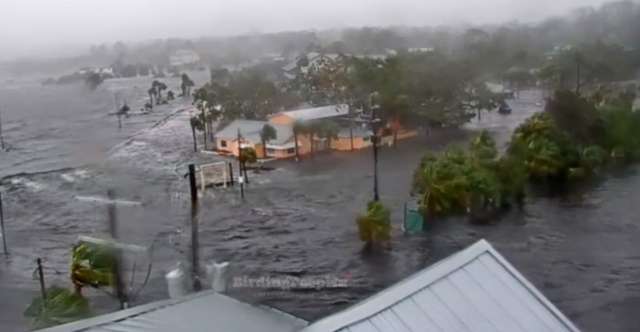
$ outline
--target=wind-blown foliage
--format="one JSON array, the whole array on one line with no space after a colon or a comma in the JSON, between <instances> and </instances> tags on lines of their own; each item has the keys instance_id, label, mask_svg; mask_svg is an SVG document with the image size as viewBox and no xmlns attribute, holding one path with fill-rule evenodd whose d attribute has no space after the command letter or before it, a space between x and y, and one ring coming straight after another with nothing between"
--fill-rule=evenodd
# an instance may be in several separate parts
<instances>
[{"instance_id":1,"label":"wind-blown foliage","mask_svg":"<svg viewBox=\"0 0 640 332\"><path fill-rule=\"evenodd\" d=\"M71 280L79 294L84 287L90 287L94 288L111 286L113 277L113 264L114 258L112 250L104 246L86 243L80 243L73 247L72 253L70 271L71 269Z\"/></svg>"},{"instance_id":2,"label":"wind-blown foliage","mask_svg":"<svg viewBox=\"0 0 640 332\"><path fill-rule=\"evenodd\" d=\"M390 221L390 212L380 201L369 201L367 204L367 208L365 213L357 218L356 221L360 238L364 242L369 245L387 241L389 240L391 228Z\"/></svg>"},{"instance_id":3,"label":"wind-blown foliage","mask_svg":"<svg viewBox=\"0 0 640 332\"><path fill-rule=\"evenodd\" d=\"M35 295L31 303L26 309L23 316L30 320L32 330L36 330L88 318L93 315L88 302L81 294L65 288L54 285L46 289L47 298L44 301L40 293Z\"/></svg>"}]
</instances>

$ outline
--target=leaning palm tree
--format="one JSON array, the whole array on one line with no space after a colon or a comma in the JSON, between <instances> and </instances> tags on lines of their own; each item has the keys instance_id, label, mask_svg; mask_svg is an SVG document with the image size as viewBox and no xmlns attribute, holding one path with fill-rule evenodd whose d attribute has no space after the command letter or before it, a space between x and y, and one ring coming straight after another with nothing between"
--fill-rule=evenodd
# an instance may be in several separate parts
<instances>
[{"instance_id":1,"label":"leaning palm tree","mask_svg":"<svg viewBox=\"0 0 640 332\"><path fill-rule=\"evenodd\" d=\"M369 201L367 204L367 209L365 214L359 216L356 220L358 227L359 238L369 246L389 240L391 227L390 220L390 212L380 201Z\"/></svg>"},{"instance_id":2,"label":"leaning palm tree","mask_svg":"<svg viewBox=\"0 0 640 332\"><path fill-rule=\"evenodd\" d=\"M269 141L277 139L277 132L274 127L269 124L265 124L261 130L260 132L260 136L263 148L263 154L264 158L267 158L267 148L266 146Z\"/></svg>"},{"instance_id":3,"label":"leaning palm tree","mask_svg":"<svg viewBox=\"0 0 640 332\"><path fill-rule=\"evenodd\" d=\"M246 164L249 163L253 163L257 162L257 156L256 152L253 148L247 147L242 149L241 148L239 157L238 157L241 169L241 171L244 175L245 181L248 185L249 182L246 169Z\"/></svg>"},{"instance_id":4,"label":"leaning palm tree","mask_svg":"<svg viewBox=\"0 0 640 332\"><path fill-rule=\"evenodd\" d=\"M72 249L71 270L71 280L75 287L76 293L81 293L84 287L90 287L94 288L111 286L113 277L113 264L115 258L111 250L103 246L85 243L79 243Z\"/></svg>"}]
</instances>

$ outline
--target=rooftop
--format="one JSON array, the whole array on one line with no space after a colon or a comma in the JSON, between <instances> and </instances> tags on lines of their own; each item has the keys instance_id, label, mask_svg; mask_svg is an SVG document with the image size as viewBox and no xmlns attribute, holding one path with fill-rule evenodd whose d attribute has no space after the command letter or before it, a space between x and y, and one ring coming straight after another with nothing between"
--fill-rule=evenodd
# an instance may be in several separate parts
<instances>
[{"instance_id":1,"label":"rooftop","mask_svg":"<svg viewBox=\"0 0 640 332\"><path fill-rule=\"evenodd\" d=\"M348 105L344 104L338 105L333 105L290 111L283 112L280 114L284 114L290 117L296 121L304 121L320 119L325 118L335 117L348 115Z\"/></svg>"},{"instance_id":2,"label":"rooftop","mask_svg":"<svg viewBox=\"0 0 640 332\"><path fill-rule=\"evenodd\" d=\"M432 266L352 307L303 328L300 332L329 332L344 331L355 332L376 331L483 332L580 332L577 328L500 255L488 242L482 240L468 248Z\"/></svg>"},{"instance_id":3,"label":"rooftop","mask_svg":"<svg viewBox=\"0 0 640 332\"><path fill-rule=\"evenodd\" d=\"M294 332L307 325L307 322L282 312L264 307L249 305L226 296L209 291L194 294L186 297L156 302L109 314L41 330L41 332L173 332L179 331L200 332Z\"/></svg>"},{"instance_id":4,"label":"rooftop","mask_svg":"<svg viewBox=\"0 0 640 332\"><path fill-rule=\"evenodd\" d=\"M261 142L260 133L265 124L269 123L265 121L247 120L235 120L222 130L215 134L215 138L232 139L236 139L238 135L238 129L240 129L241 136L250 142L257 143ZM286 125L270 124L276 131L278 138L269 142L274 145L281 145L293 136L292 127Z\"/></svg>"}]
</instances>

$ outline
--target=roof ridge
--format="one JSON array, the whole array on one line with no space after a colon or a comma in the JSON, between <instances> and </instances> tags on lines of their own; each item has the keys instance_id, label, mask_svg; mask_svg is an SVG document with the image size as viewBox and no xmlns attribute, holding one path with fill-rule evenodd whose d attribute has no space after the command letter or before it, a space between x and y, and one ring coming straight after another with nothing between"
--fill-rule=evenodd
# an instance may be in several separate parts
<instances>
[{"instance_id":1,"label":"roof ridge","mask_svg":"<svg viewBox=\"0 0 640 332\"><path fill-rule=\"evenodd\" d=\"M481 239L467 248L439 261L432 265L366 299L352 307L320 320L301 330L301 332L322 331L322 332L337 331L346 326L354 324L377 314L400 302L423 289L431 285L456 270L464 266L486 252L492 252L493 248L486 240ZM379 302L374 304L374 301Z\"/></svg>"}]
</instances>

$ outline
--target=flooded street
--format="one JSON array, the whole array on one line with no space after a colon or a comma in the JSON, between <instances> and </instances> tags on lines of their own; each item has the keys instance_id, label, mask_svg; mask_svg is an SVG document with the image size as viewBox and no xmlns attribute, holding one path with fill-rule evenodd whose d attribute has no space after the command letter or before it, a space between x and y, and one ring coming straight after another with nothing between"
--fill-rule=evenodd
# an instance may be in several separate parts
<instances>
[{"instance_id":1,"label":"flooded street","mask_svg":"<svg viewBox=\"0 0 640 332\"><path fill-rule=\"evenodd\" d=\"M409 180L419 157L426 151L466 137L464 133L436 132L426 139L423 135L380 150L380 199L392 209L393 232L391 250L377 255L363 254L354 219L373 195L372 150L319 155L296 164L289 161L275 162L276 171L250 175L243 201L237 188L207 191L201 202L201 257L207 261L230 261L233 276L332 276L348 278L348 288L316 291L270 291L231 288L230 294L244 301L267 304L310 321L341 310L484 237L584 331L637 331L640 319L635 313L640 302L640 226L633 203L640 200L640 178L635 167L589 182L567 194L552 196L539 194L529 197L524 211L507 215L497 226L475 226L454 218L438 224L431 232L419 235L406 235L401 232L404 203L409 200ZM3 175L17 174L22 162L37 171L63 169L46 173L5 178L1 183L10 256L0 259L0 292L5 295L0 300L0 331L25 331L20 315L38 284L32 277L35 258L42 257L48 283L68 284L69 251L79 235L106 234L106 207L76 200L76 196L104 196L110 187L123 199L143 202L143 207L120 207L118 213L124 242L148 246L154 244L150 281L136 300L137 304L166 297L164 275L179 261L187 260L189 221L188 183L184 177L186 163L214 161L217 157L194 156L187 115L179 112L162 121L174 111L168 109L144 124L147 128L159 120L159 124L132 137L133 133L144 129L142 123L126 135L99 130L115 120L103 116L109 112L106 97L103 106L84 133L74 134L81 143L84 137L112 136L91 162L65 163L65 151L77 152L81 145L73 139L63 139L47 148L47 135L64 135L64 129L50 127L30 139L14 140L17 152L9 167L6 155L0 155ZM483 114L481 122L470 124L469 129L487 128L495 133L497 141L504 145L514 127L533 112L540 96L534 93L523 93L520 100L512 101L513 115ZM35 117L24 120L18 112L9 114L8 133L21 131L20 122L46 124ZM100 293L89 291L99 312L113 310L117 304ZM144 281L149 257L137 257L136 288ZM27 153L18 149L22 146L45 151ZM41 158L36 167L27 158ZM131 137L128 143L114 148L120 142ZM55 159L45 153L58 153ZM69 119L80 119L73 113ZM55 167L43 166L55 162Z\"/></svg>"}]
</instances>

